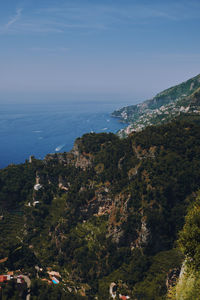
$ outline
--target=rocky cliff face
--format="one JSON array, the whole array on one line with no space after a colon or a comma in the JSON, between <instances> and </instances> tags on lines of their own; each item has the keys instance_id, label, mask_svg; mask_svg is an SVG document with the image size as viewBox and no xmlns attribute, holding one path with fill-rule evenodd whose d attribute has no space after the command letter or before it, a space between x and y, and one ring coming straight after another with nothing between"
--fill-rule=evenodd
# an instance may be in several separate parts
<instances>
[{"instance_id":1,"label":"rocky cliff face","mask_svg":"<svg viewBox=\"0 0 200 300\"><path fill-rule=\"evenodd\" d=\"M80 168L85 171L86 170L88 170L86 169L92 166L92 164L93 156L89 153L80 153L78 146L78 145L75 144L73 149L71 153L74 155L74 164L76 168Z\"/></svg>"},{"instance_id":2,"label":"rocky cliff face","mask_svg":"<svg viewBox=\"0 0 200 300\"><path fill-rule=\"evenodd\" d=\"M141 219L141 226L139 230L138 231L138 238L133 242L132 243L132 247L142 248L143 247L147 246L150 240L151 236L150 228L149 230L147 224L147 220L146 216L143 216Z\"/></svg>"},{"instance_id":3,"label":"rocky cliff face","mask_svg":"<svg viewBox=\"0 0 200 300\"><path fill-rule=\"evenodd\" d=\"M65 166L70 165L74 165L76 168L80 168L85 171L86 169L92 165L93 156L89 153L81 153L79 147L79 145L78 141L76 141L73 148L70 152L66 153L61 153L49 154L45 157L44 161L47 163L57 164L58 163Z\"/></svg>"}]
</instances>

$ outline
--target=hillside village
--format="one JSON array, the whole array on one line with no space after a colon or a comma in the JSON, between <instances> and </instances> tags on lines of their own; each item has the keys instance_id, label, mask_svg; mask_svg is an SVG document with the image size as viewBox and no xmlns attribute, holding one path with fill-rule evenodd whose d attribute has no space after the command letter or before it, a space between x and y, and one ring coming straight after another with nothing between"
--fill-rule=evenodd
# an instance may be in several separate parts
<instances>
[{"instance_id":1,"label":"hillside village","mask_svg":"<svg viewBox=\"0 0 200 300\"><path fill-rule=\"evenodd\" d=\"M158 122L161 124L165 123L176 117L180 116L182 114L188 114L195 115L195 114L199 115L200 113L200 107L192 108L189 106L183 107L185 106L177 106L177 100L175 103L171 103L169 104L153 110L147 110L144 115L140 116L137 121L134 122L129 125L124 129L122 129L118 132L119 136L123 137L133 132L137 132L143 130L145 127L154 125L158 124ZM128 117L127 118L127 113L123 112L121 114L122 118L126 121Z\"/></svg>"},{"instance_id":2,"label":"hillside village","mask_svg":"<svg viewBox=\"0 0 200 300\"><path fill-rule=\"evenodd\" d=\"M128 106L113 112L112 116L119 118L124 122L129 124L126 128L121 130L118 132L119 136L124 137L131 133L143 130L145 127L154 125L161 124L168 122L174 118L185 114L196 115L200 114L200 105L199 101L200 85L200 75L197 76L177 86L168 89L158 94L150 100L145 101L136 105Z\"/></svg>"}]
</instances>

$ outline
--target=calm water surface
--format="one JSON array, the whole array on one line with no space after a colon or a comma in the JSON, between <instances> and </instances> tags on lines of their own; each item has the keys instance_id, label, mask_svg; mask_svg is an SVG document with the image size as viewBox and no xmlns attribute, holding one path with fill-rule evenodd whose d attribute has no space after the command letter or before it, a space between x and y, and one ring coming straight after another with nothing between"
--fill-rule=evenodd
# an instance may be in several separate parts
<instances>
[{"instance_id":1,"label":"calm water surface","mask_svg":"<svg viewBox=\"0 0 200 300\"><path fill-rule=\"evenodd\" d=\"M118 119L112 118L110 115L112 111L120 107L120 103L96 102L68 102L57 104L11 104L1 104L0 119L0 169L11 163L19 163L23 162L31 155L41 159L48 153L70 151L76 138L81 136L85 133L90 132L113 132L115 133L126 125L119 122Z\"/></svg>"}]
</instances>

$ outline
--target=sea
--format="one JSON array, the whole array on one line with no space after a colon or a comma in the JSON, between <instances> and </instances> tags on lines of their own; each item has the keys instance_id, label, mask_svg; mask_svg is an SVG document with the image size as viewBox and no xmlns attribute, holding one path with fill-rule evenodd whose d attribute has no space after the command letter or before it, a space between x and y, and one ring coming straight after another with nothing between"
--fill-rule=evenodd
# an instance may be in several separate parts
<instances>
[{"instance_id":1,"label":"sea","mask_svg":"<svg viewBox=\"0 0 200 300\"><path fill-rule=\"evenodd\" d=\"M97 133L102 132L111 132L115 133L120 129L128 125L122 123L116 118L111 117L111 112L125 105L119 102L99 101L65 101L67 102L47 103L7 103L1 104L0 117L0 168L4 168L10 164L14 164L23 163L32 155L39 159L43 159L46 154L68 151L72 149L75 139L86 133L93 132Z\"/></svg>"}]
</instances>

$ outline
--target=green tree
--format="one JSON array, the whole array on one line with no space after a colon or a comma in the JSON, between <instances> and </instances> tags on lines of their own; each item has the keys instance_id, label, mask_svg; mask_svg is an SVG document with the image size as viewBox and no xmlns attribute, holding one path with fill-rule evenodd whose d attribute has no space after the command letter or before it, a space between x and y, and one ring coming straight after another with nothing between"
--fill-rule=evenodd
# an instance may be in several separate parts
<instances>
[{"instance_id":1,"label":"green tree","mask_svg":"<svg viewBox=\"0 0 200 300\"><path fill-rule=\"evenodd\" d=\"M185 224L179 236L179 244L182 251L186 258L189 265L196 270L200 270L200 191L195 202L192 207L189 211L187 215L185 220Z\"/></svg>"}]
</instances>

